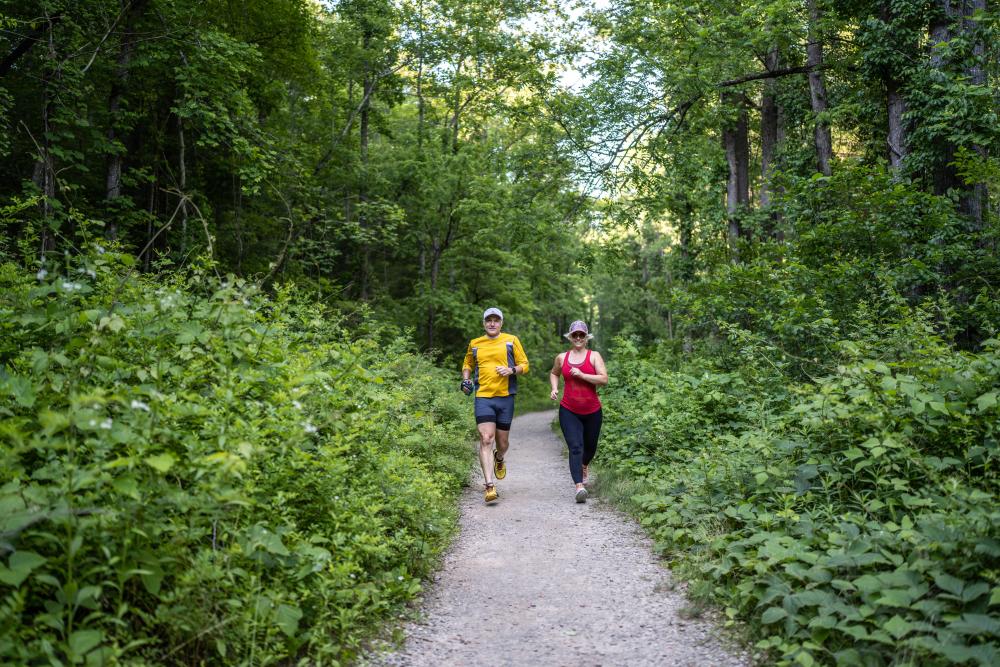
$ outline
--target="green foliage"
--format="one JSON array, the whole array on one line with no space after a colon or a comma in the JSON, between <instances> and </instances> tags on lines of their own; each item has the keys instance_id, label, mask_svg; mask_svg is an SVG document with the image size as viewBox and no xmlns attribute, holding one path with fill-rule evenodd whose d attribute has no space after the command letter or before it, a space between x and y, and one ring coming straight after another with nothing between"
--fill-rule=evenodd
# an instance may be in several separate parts
<instances>
[{"instance_id":1,"label":"green foliage","mask_svg":"<svg viewBox=\"0 0 1000 667\"><path fill-rule=\"evenodd\" d=\"M868 355L879 352L845 340L838 348L839 363L816 381L793 383L772 365L753 362L774 355L772 347L735 335L730 345L746 361L733 371L723 371L707 356L680 363L668 356L642 358L634 346L624 341L616 348L605 402L608 413L601 461L641 482L642 490L631 501L664 552L733 618L749 622L760 638L756 645L772 664L994 664L1000 654L1000 634L996 606L1000 599L1000 530L996 386L1000 385L1000 344L990 339L979 353L956 352L934 335L927 316L913 315L892 325L908 343L906 353L886 360Z\"/></svg>"},{"instance_id":2,"label":"green foliage","mask_svg":"<svg viewBox=\"0 0 1000 667\"><path fill-rule=\"evenodd\" d=\"M160 282L134 277L129 256L93 253L37 277L6 263L0 271L3 319L0 377L0 661L12 664L200 664L276 664L307 656L312 664L336 664L355 654L359 641L400 604L413 598L455 525L455 499L470 466L471 419L450 373L439 372L393 329L368 323L361 338L347 334L337 314L296 297L291 286L269 299L232 276L218 281L199 269Z\"/></svg>"}]
</instances>

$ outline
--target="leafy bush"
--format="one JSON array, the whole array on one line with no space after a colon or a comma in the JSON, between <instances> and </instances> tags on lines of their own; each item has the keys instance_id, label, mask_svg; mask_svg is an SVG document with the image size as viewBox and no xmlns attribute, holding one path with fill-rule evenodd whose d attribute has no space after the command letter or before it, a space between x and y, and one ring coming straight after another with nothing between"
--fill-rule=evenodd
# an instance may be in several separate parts
<instances>
[{"instance_id":1,"label":"leafy bush","mask_svg":"<svg viewBox=\"0 0 1000 667\"><path fill-rule=\"evenodd\" d=\"M200 664L276 664L308 656L310 663L337 664L351 656L364 636L395 607L413 597L455 525L455 499L471 464L471 419L450 374L442 374L395 332L369 322L365 338L353 338L339 325L335 314L295 298L291 287L269 299L240 281L210 277L206 268L160 282L131 276L128 258L94 252L59 275L25 275L11 265L2 266L0 363L0 660L6 664Z\"/></svg>"},{"instance_id":2,"label":"leafy bush","mask_svg":"<svg viewBox=\"0 0 1000 667\"><path fill-rule=\"evenodd\" d=\"M606 403L607 415L601 461L641 481L644 491L630 500L662 550L720 604L730 618L748 620L760 638L757 645L776 664L882 665L995 664L1000 660L1000 513L996 501L1000 490L997 388L1000 384L1000 342L986 340L980 353L958 352L934 336L927 318L914 313L896 323L897 333L882 330L885 351L848 342L838 346L840 362L814 381L793 383L760 359L773 357L774 349L748 336L733 336L730 356L744 360L733 370L720 370L718 359L696 358L671 372L675 359L643 358L626 342L616 349ZM897 336L910 342L907 355L891 342ZM882 359L868 355L893 350Z\"/></svg>"}]
</instances>

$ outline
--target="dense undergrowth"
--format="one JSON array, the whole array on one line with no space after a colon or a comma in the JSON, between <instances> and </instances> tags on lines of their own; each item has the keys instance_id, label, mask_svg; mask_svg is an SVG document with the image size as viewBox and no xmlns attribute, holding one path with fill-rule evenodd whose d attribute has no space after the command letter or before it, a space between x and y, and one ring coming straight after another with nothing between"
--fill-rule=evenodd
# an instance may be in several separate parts
<instances>
[{"instance_id":1,"label":"dense undergrowth","mask_svg":"<svg viewBox=\"0 0 1000 667\"><path fill-rule=\"evenodd\" d=\"M398 332L368 322L348 332L333 313L293 297L291 289L269 298L240 282L196 270L155 280L132 275L127 257L93 253L52 274L26 275L12 265L0 266L0 439L0 664L296 664L337 664L351 657L376 624L413 596L455 526L455 498L469 470L472 423L451 374L439 372Z\"/></svg>"},{"instance_id":2,"label":"dense undergrowth","mask_svg":"<svg viewBox=\"0 0 1000 667\"><path fill-rule=\"evenodd\" d=\"M1000 410L1000 343L996 339L996 258L988 242L974 243L947 202L863 171L799 186L784 209L797 234L783 243L762 244L740 265L721 264L671 294L676 321L685 318L687 346L675 339L644 347L624 337L613 350L600 459L633 494L626 499L668 558L734 621L745 622L766 664L925 665L1000 663Z\"/></svg>"},{"instance_id":3,"label":"dense undergrowth","mask_svg":"<svg viewBox=\"0 0 1000 667\"><path fill-rule=\"evenodd\" d=\"M757 645L782 663L866 665L997 664L1000 626L995 614L1000 600L1000 512L998 505L997 388L1000 383L1000 345L993 341L979 354L953 352L932 340L919 345L920 364L859 358L845 362L827 377L783 388L746 372L724 371L692 363L674 372L619 348L610 392L601 460L643 483L632 503L664 552L716 600L730 618L748 620L763 639Z\"/></svg>"}]
</instances>

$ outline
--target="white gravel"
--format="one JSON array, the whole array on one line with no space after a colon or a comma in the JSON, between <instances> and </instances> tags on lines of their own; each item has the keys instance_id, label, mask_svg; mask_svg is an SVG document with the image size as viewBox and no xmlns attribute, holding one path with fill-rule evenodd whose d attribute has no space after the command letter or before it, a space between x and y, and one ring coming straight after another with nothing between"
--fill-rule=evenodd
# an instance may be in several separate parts
<instances>
[{"instance_id":1,"label":"white gravel","mask_svg":"<svg viewBox=\"0 0 1000 667\"><path fill-rule=\"evenodd\" d=\"M512 426L507 478L499 483L500 501L487 507L483 502L480 476L461 498L460 532L421 602L419 620L403 626L404 646L370 653L359 661L364 665L395 666L482 665L491 667L547 665L585 667L621 665L638 666L749 666L749 658L721 639L721 633L704 619L683 619L680 612L689 604L651 550L651 544L634 522L593 497L586 503L577 505L561 438L549 428L555 414L550 411L519 416Z\"/></svg>"}]
</instances>

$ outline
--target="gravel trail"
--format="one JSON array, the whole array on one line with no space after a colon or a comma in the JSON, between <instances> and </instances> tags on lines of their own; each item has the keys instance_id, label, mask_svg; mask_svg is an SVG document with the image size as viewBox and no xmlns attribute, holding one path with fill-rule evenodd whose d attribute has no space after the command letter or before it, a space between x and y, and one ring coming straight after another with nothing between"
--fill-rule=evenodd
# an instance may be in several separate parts
<instances>
[{"instance_id":1,"label":"gravel trail","mask_svg":"<svg viewBox=\"0 0 1000 667\"><path fill-rule=\"evenodd\" d=\"M704 620L682 618L679 612L688 604L652 551L650 543L633 521L592 498L586 504L575 504L562 439L549 428L555 413L551 411L518 416L512 426L507 478L498 483L500 501L487 507L483 502L480 476L461 498L460 531L433 582L429 584L420 608L420 620L403 626L406 644L394 651L369 654L360 663L375 666L562 666L573 667L620 666L746 666L750 660L721 641L718 630Z\"/></svg>"}]
</instances>

